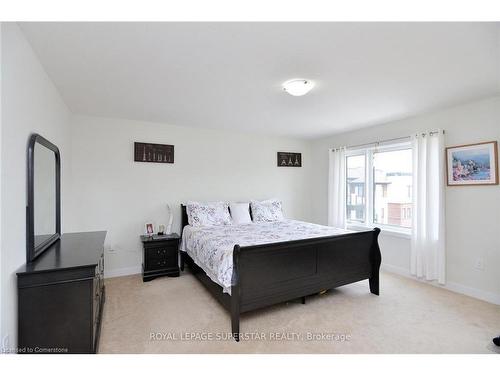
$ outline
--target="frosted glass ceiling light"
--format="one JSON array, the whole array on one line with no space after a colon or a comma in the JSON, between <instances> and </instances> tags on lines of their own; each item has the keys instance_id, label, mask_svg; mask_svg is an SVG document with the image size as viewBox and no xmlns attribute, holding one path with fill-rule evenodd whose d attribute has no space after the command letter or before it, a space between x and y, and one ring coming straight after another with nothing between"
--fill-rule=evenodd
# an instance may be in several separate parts
<instances>
[{"instance_id":1,"label":"frosted glass ceiling light","mask_svg":"<svg viewBox=\"0 0 500 375\"><path fill-rule=\"evenodd\" d=\"M283 87L284 91L293 96L302 96L306 94L314 87L314 83L312 81L304 79L293 79L283 83Z\"/></svg>"}]
</instances>

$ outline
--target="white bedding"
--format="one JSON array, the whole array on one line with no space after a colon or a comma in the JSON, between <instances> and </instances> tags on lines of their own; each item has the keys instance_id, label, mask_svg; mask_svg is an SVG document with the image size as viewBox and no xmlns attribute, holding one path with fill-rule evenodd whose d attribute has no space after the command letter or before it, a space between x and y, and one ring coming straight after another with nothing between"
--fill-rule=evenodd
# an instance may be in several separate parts
<instances>
[{"instance_id":1,"label":"white bedding","mask_svg":"<svg viewBox=\"0 0 500 375\"><path fill-rule=\"evenodd\" d=\"M212 226L185 226L183 231L180 250L187 252L197 265L201 267L212 280L223 287L223 291L230 294L233 262L232 253L235 245L246 246L328 236L350 233L351 231L288 219L287 220L268 222L256 222L248 224Z\"/></svg>"}]
</instances>

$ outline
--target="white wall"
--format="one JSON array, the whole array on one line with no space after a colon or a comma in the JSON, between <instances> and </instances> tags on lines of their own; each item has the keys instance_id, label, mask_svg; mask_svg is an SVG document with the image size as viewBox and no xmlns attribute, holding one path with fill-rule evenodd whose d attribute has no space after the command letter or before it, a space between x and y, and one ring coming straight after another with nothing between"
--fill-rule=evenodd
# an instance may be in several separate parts
<instances>
[{"instance_id":1,"label":"white wall","mask_svg":"<svg viewBox=\"0 0 500 375\"><path fill-rule=\"evenodd\" d=\"M70 219L66 223L72 231L108 230L105 257L107 276L139 272L141 263L141 245L139 239L145 222L165 223L167 219L166 204L170 204L175 209L174 230L180 232L180 203L189 200L209 201L214 200L244 201L277 197L283 199L285 215L299 219L309 220L310 198L310 142L233 132L201 129L135 121L81 116L74 116L72 122L72 183L75 188ZM175 146L175 164L137 163L133 161L134 141L171 144ZM277 168L276 151L295 151L303 153L303 168Z\"/></svg>"},{"instance_id":2,"label":"white wall","mask_svg":"<svg viewBox=\"0 0 500 375\"><path fill-rule=\"evenodd\" d=\"M2 250L1 246L2 242L2 214L1 216L2 208L2 196L1 191L2 181L1 170L0 173L0 283L2 283L0 286L0 341L0 348L4 349L4 344L8 344L3 342L3 331L2 326L3 307L5 304L3 297L3 281L2 254ZM2 96L2 75L0 70L0 168L2 164L2 129L3 125L2 106L3 101ZM0 68L1 70L2 54L3 46L2 39L2 34L3 24L4 23L0 22Z\"/></svg>"},{"instance_id":3,"label":"white wall","mask_svg":"<svg viewBox=\"0 0 500 375\"><path fill-rule=\"evenodd\" d=\"M447 284L449 288L489 300L500 304L500 202L500 186L486 186L446 187L447 249ZM485 141L500 140L500 97L494 97L440 111L382 125L317 140L312 143L312 162L314 166L312 182L313 195L312 210L312 217L315 222L327 223L327 195L328 147L346 146L409 135L418 131L441 128L446 130L446 145L451 146ZM409 274L409 240L386 235L381 237L381 246L384 266L388 269L405 274ZM486 268L482 271L474 269L476 258L484 258Z\"/></svg>"},{"instance_id":4,"label":"white wall","mask_svg":"<svg viewBox=\"0 0 500 375\"><path fill-rule=\"evenodd\" d=\"M39 133L54 143L60 148L62 159L62 191L63 213L62 222L65 223L66 219L64 203L69 196L70 185L68 169L70 162L69 146L70 142L69 111L53 84L45 72L23 34L15 23L3 23L1 27L1 49L1 88L2 92L1 111L1 199L2 203L1 218L2 231L1 244L1 286L2 290L1 337L9 335L10 347L15 347L17 336L17 297L15 271L26 261L25 226L26 186L26 153L29 136L33 132Z\"/></svg>"}]
</instances>

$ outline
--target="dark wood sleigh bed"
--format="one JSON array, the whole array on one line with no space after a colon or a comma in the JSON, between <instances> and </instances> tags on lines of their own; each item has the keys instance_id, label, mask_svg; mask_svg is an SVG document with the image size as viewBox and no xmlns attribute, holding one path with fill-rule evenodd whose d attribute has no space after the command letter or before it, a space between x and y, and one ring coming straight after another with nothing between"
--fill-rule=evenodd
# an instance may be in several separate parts
<instances>
[{"instance_id":1,"label":"dark wood sleigh bed","mask_svg":"<svg viewBox=\"0 0 500 375\"><path fill-rule=\"evenodd\" d=\"M231 295L223 292L223 288L209 278L187 253L181 251L181 271L186 263L195 276L230 313L233 338L239 342L240 330L240 314L271 305L301 298L303 304L307 296L348 284L368 279L371 293L379 295L379 270L381 262L381 255L378 243L379 227L372 230L333 236L241 247L235 244L233 255L233 271L231 287ZM181 204L182 216L182 231L188 223L186 207Z\"/></svg>"}]
</instances>

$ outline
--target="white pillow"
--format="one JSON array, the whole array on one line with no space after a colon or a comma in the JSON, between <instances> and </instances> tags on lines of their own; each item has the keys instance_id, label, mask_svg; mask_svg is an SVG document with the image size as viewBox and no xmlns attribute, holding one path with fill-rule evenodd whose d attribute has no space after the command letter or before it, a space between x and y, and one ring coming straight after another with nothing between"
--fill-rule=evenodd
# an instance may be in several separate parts
<instances>
[{"instance_id":1,"label":"white pillow","mask_svg":"<svg viewBox=\"0 0 500 375\"><path fill-rule=\"evenodd\" d=\"M251 201L250 204L252 212L252 217L254 222L261 222L280 221L284 219L282 208L282 204L280 200L274 199L263 201Z\"/></svg>"},{"instance_id":2,"label":"white pillow","mask_svg":"<svg viewBox=\"0 0 500 375\"><path fill-rule=\"evenodd\" d=\"M250 215L249 208L249 203L237 203L233 202L229 204L230 212L233 224L247 224L252 222Z\"/></svg>"},{"instance_id":3,"label":"white pillow","mask_svg":"<svg viewBox=\"0 0 500 375\"><path fill-rule=\"evenodd\" d=\"M186 210L189 224L193 226L206 226L231 225L231 218L229 212L229 206L227 202L210 202L204 203L189 201L186 205Z\"/></svg>"}]
</instances>

